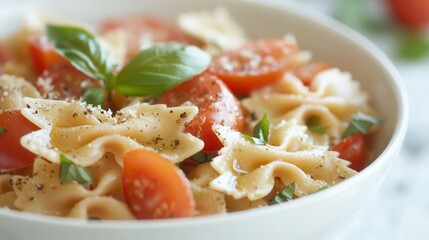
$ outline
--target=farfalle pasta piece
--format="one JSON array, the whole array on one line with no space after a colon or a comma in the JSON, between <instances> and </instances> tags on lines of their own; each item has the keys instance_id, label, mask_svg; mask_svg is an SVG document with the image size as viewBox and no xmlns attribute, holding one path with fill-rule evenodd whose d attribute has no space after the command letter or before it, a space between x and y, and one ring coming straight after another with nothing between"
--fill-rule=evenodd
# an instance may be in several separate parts
<instances>
[{"instance_id":1,"label":"farfalle pasta piece","mask_svg":"<svg viewBox=\"0 0 429 240\"><path fill-rule=\"evenodd\" d=\"M332 141L338 141L346 128L347 124L339 119L326 107L322 105L308 104L304 104L282 115L275 118L270 119L271 124L276 124L280 123L283 119L296 119L299 125L306 125L309 119L314 118L318 118L320 127L325 128L326 134L317 133L317 132L308 131L308 135L312 137L314 143L318 145L326 146L330 146Z\"/></svg>"},{"instance_id":2,"label":"farfalle pasta piece","mask_svg":"<svg viewBox=\"0 0 429 240\"><path fill-rule=\"evenodd\" d=\"M334 185L356 174L354 170L347 167L348 162L339 158L337 152L328 151L327 147L314 145L305 133L306 127L297 125L296 120L282 122L271 130L271 134L267 145L256 145L244 139L241 134L221 125L214 126L214 130L221 140L225 147L220 150L220 155L212 159L211 166L221 175L210 182L210 187L238 199L246 197L252 201L264 198L272 191L276 178L280 179L284 185L295 182L296 186L295 196L303 196L315 192L325 186ZM279 139L281 135L284 139Z\"/></svg>"},{"instance_id":3,"label":"farfalle pasta piece","mask_svg":"<svg viewBox=\"0 0 429 240\"><path fill-rule=\"evenodd\" d=\"M25 98L24 102L28 107L21 110L24 116L41 128L21 138L21 143L25 148L54 163L59 163L60 155L63 154L71 159L77 164L84 166L94 165L106 152L113 153L118 164L122 166L122 157L124 153L132 149L149 148L158 151L174 163L178 163L202 149L203 142L189 134L183 133L184 125L196 115L198 109L193 106L188 106L168 108L164 105L135 104L118 111L114 117L110 112L75 101L70 102L29 98Z\"/></svg>"},{"instance_id":4,"label":"farfalle pasta piece","mask_svg":"<svg viewBox=\"0 0 429 240\"><path fill-rule=\"evenodd\" d=\"M206 44L207 51L215 53L223 49L227 50L235 49L243 45L246 41L245 33L241 26L235 21L224 7L218 7L211 11L192 12L180 15L178 18L178 24L180 28L190 35Z\"/></svg>"},{"instance_id":5,"label":"farfalle pasta piece","mask_svg":"<svg viewBox=\"0 0 429 240\"><path fill-rule=\"evenodd\" d=\"M101 220L135 220L135 218L131 212L126 204L116 199L111 197L97 196L92 196L84 199L76 204L70 211L67 215L67 217L76 218L86 219Z\"/></svg>"},{"instance_id":6,"label":"farfalle pasta piece","mask_svg":"<svg viewBox=\"0 0 429 240\"><path fill-rule=\"evenodd\" d=\"M104 196L112 196L119 200L123 199L121 179L122 175L122 168L114 161L113 157L107 155L103 160L97 163L99 165L89 168L93 179L93 184L90 186L81 185L75 181L68 183L62 185L59 175L59 171L60 165L37 158L34 163L33 177L17 176L12 177L12 185L17 197L13 205L18 209L23 211L58 216L64 216L68 215L71 209L79 202L89 197Z\"/></svg>"},{"instance_id":7,"label":"farfalle pasta piece","mask_svg":"<svg viewBox=\"0 0 429 240\"><path fill-rule=\"evenodd\" d=\"M40 98L40 94L34 86L23 78L13 76L4 74L0 76L0 110L16 110L20 109L24 107L22 100L25 97L31 97Z\"/></svg>"},{"instance_id":8,"label":"farfalle pasta piece","mask_svg":"<svg viewBox=\"0 0 429 240\"><path fill-rule=\"evenodd\" d=\"M270 118L276 118L304 104L311 105L319 105L324 106L338 118L343 121L350 121L353 115L359 112L369 114L374 114L374 110L368 105L368 94L361 90L359 82L352 80L350 73L344 72L334 68L320 72L311 83L310 87L306 87L298 78L291 74L286 74L282 80L275 84L259 91L252 93L251 97L242 101L243 106L248 110L255 113L260 117L267 111Z\"/></svg>"}]
</instances>

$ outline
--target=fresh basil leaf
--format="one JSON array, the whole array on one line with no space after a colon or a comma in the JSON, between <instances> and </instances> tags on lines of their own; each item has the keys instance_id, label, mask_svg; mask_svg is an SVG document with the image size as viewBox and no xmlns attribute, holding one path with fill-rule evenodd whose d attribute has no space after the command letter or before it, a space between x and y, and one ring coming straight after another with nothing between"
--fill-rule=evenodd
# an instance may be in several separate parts
<instances>
[{"instance_id":1,"label":"fresh basil leaf","mask_svg":"<svg viewBox=\"0 0 429 240\"><path fill-rule=\"evenodd\" d=\"M241 134L243 138L244 137L247 140L257 145L265 145L268 143L266 142L265 141L258 138L253 137L246 134Z\"/></svg>"},{"instance_id":2,"label":"fresh basil leaf","mask_svg":"<svg viewBox=\"0 0 429 240\"><path fill-rule=\"evenodd\" d=\"M308 128L309 131L320 134L325 134L328 127L320 125L320 118L317 116L311 116L308 120L307 118L306 124Z\"/></svg>"},{"instance_id":3,"label":"fresh basil leaf","mask_svg":"<svg viewBox=\"0 0 429 240\"><path fill-rule=\"evenodd\" d=\"M77 165L65 156L64 155L60 155L60 176L61 182L62 184L74 181L76 181L81 184L88 183L92 183L92 178L88 170L85 168L81 166Z\"/></svg>"},{"instance_id":4,"label":"fresh basil leaf","mask_svg":"<svg viewBox=\"0 0 429 240\"><path fill-rule=\"evenodd\" d=\"M293 199L296 186L295 182L289 184L269 202L269 205L272 205L281 203L289 201Z\"/></svg>"},{"instance_id":5,"label":"fresh basil leaf","mask_svg":"<svg viewBox=\"0 0 429 240\"><path fill-rule=\"evenodd\" d=\"M211 161L215 156L216 158L216 155L214 154L208 154L200 152L198 153L197 153L192 156L191 155L191 159L197 162L202 163Z\"/></svg>"},{"instance_id":6,"label":"fresh basil leaf","mask_svg":"<svg viewBox=\"0 0 429 240\"><path fill-rule=\"evenodd\" d=\"M117 82L116 89L123 94L129 96L142 96L158 94L179 84L206 70L211 62L211 58L209 54L195 46L184 46L177 44L159 44L150 48L140 51L137 56L132 59L120 72L117 77Z\"/></svg>"},{"instance_id":7,"label":"fresh basil leaf","mask_svg":"<svg viewBox=\"0 0 429 240\"><path fill-rule=\"evenodd\" d=\"M108 90L112 89L115 83L115 78L113 74L114 65L109 56L108 53L92 34L81 28L73 26L47 25L46 28L46 33L49 39L53 44L58 53L59 53L71 62L76 68L90 77L95 79L102 80Z\"/></svg>"},{"instance_id":8,"label":"fresh basil leaf","mask_svg":"<svg viewBox=\"0 0 429 240\"><path fill-rule=\"evenodd\" d=\"M106 98L104 89L100 88L89 88L91 89L87 89L84 93L81 100L84 102L88 103L86 104L91 104L95 106L101 106L101 108L104 108L105 96Z\"/></svg>"},{"instance_id":9,"label":"fresh basil leaf","mask_svg":"<svg viewBox=\"0 0 429 240\"><path fill-rule=\"evenodd\" d=\"M0 135L6 134L7 131L4 127L0 126Z\"/></svg>"},{"instance_id":10,"label":"fresh basil leaf","mask_svg":"<svg viewBox=\"0 0 429 240\"><path fill-rule=\"evenodd\" d=\"M253 137L259 139L264 142L266 143L268 140L269 130L270 124L266 113L265 113L261 120L256 124L253 130Z\"/></svg>"},{"instance_id":11,"label":"fresh basil leaf","mask_svg":"<svg viewBox=\"0 0 429 240\"><path fill-rule=\"evenodd\" d=\"M358 114L358 115L353 116L352 121L344 132L342 136L342 140L343 139L356 133L359 133L368 134L369 129L374 125L378 125L382 123L382 121L374 117L362 114Z\"/></svg>"},{"instance_id":12,"label":"fresh basil leaf","mask_svg":"<svg viewBox=\"0 0 429 240\"><path fill-rule=\"evenodd\" d=\"M424 34L408 33L403 36L400 40L398 48L396 53L399 58L406 60L419 60L429 56L429 40Z\"/></svg>"}]
</instances>

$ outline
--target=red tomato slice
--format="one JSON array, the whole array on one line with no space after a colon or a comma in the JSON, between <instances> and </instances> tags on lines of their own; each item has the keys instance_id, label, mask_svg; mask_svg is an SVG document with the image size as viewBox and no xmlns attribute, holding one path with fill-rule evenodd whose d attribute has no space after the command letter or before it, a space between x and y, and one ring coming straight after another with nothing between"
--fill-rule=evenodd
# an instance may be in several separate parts
<instances>
[{"instance_id":1,"label":"red tomato slice","mask_svg":"<svg viewBox=\"0 0 429 240\"><path fill-rule=\"evenodd\" d=\"M179 106L188 101L192 103L199 108L198 114L187 126L185 131L188 132L204 141L205 145L202 151L208 153L215 153L223 146L212 129L212 124L219 124L230 127L238 131L242 131L244 127L243 111L239 102L219 78L208 73L203 73L190 80L183 83L164 93L157 102L163 103L171 107Z\"/></svg>"},{"instance_id":2,"label":"red tomato slice","mask_svg":"<svg viewBox=\"0 0 429 240\"><path fill-rule=\"evenodd\" d=\"M68 62L58 61L51 64L51 66L43 72L38 81L36 85L38 89L44 98L55 99L79 99L88 88L93 88L102 87L101 81L96 80L89 77L75 68Z\"/></svg>"},{"instance_id":3,"label":"red tomato slice","mask_svg":"<svg viewBox=\"0 0 429 240\"><path fill-rule=\"evenodd\" d=\"M29 50L32 62L34 67L36 71L39 75L43 73L43 71L51 67L53 63L58 61L69 62L62 57L59 53L57 53L53 46L50 44L46 35L37 35L33 35L28 38L28 42Z\"/></svg>"},{"instance_id":4,"label":"red tomato slice","mask_svg":"<svg viewBox=\"0 0 429 240\"><path fill-rule=\"evenodd\" d=\"M344 139L336 145L332 147L332 150L336 151L340 153L339 157L346 160L350 161L351 165L349 167L357 171L361 171L364 167L365 162L367 154L367 148L365 140L365 135L360 133L356 133Z\"/></svg>"},{"instance_id":5,"label":"red tomato slice","mask_svg":"<svg viewBox=\"0 0 429 240\"><path fill-rule=\"evenodd\" d=\"M108 20L102 23L100 29L101 34L104 34L112 30L116 30L120 29L123 30L127 38L127 59L132 58L140 49L141 43L145 41L156 42L178 42L186 44L196 44L196 41L188 35L181 31L177 26L172 23L160 18L149 16L132 16L128 17Z\"/></svg>"},{"instance_id":6,"label":"red tomato slice","mask_svg":"<svg viewBox=\"0 0 429 240\"><path fill-rule=\"evenodd\" d=\"M429 25L429 0L388 0L388 2L395 18L399 22L411 28L420 28Z\"/></svg>"},{"instance_id":7,"label":"red tomato slice","mask_svg":"<svg viewBox=\"0 0 429 240\"><path fill-rule=\"evenodd\" d=\"M321 72L328 69L332 68L333 67L329 64L324 62L317 62L313 63L310 63L299 67L294 69L292 73L302 81L304 85L309 86L315 77Z\"/></svg>"},{"instance_id":8,"label":"red tomato slice","mask_svg":"<svg viewBox=\"0 0 429 240\"><path fill-rule=\"evenodd\" d=\"M34 160L36 156L32 153L21 146L20 141L21 137L31 132L40 129L28 120L21 114L19 110L12 110L10 111L5 111L0 113L0 126L6 130L3 134L0 134L0 170L6 170L8 171L23 168L32 165Z\"/></svg>"},{"instance_id":9,"label":"red tomato slice","mask_svg":"<svg viewBox=\"0 0 429 240\"><path fill-rule=\"evenodd\" d=\"M289 68L298 49L297 45L293 44L286 40L282 39L266 39L250 43L239 49L225 52L216 57L213 64L209 69L210 72L220 77L225 83L234 93L247 94L253 90L257 89L278 81Z\"/></svg>"},{"instance_id":10,"label":"red tomato slice","mask_svg":"<svg viewBox=\"0 0 429 240\"><path fill-rule=\"evenodd\" d=\"M172 163L157 153L150 151L149 150L134 150L129 152L124 155L123 171L123 188L126 202L133 213L138 219L154 219L169 218L190 217L194 215L195 211L195 204L189 182L181 171Z\"/></svg>"},{"instance_id":11,"label":"red tomato slice","mask_svg":"<svg viewBox=\"0 0 429 240\"><path fill-rule=\"evenodd\" d=\"M9 53L4 45L0 43L0 66L4 65L8 60L9 62L10 57L10 53Z\"/></svg>"}]
</instances>

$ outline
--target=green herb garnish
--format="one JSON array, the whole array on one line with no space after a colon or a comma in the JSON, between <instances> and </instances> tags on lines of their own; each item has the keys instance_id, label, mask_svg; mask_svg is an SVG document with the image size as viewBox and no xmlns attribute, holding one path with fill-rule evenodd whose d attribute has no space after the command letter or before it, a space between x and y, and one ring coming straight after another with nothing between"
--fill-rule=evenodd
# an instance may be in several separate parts
<instances>
[{"instance_id":1,"label":"green herb garnish","mask_svg":"<svg viewBox=\"0 0 429 240\"><path fill-rule=\"evenodd\" d=\"M247 134L242 134L243 137L252 142L258 145L266 145L268 141L269 131L270 124L266 113L265 113L261 120L256 124L253 130L253 136L245 135Z\"/></svg>"},{"instance_id":2,"label":"green herb garnish","mask_svg":"<svg viewBox=\"0 0 429 240\"><path fill-rule=\"evenodd\" d=\"M315 133L321 134L325 134L328 127L320 125L320 118L317 116L311 116L306 122L307 127L308 125L308 130Z\"/></svg>"},{"instance_id":3,"label":"green herb garnish","mask_svg":"<svg viewBox=\"0 0 429 240\"><path fill-rule=\"evenodd\" d=\"M207 69L211 62L211 58L209 54L195 46L184 46L177 44L160 44L141 51L115 76L114 74L115 66L111 60L106 49L105 50L92 34L79 27L47 25L46 30L47 36L60 54L70 61L72 65L90 77L103 81L108 94L114 89L127 96L147 96L161 93L191 78Z\"/></svg>"},{"instance_id":4,"label":"green herb garnish","mask_svg":"<svg viewBox=\"0 0 429 240\"><path fill-rule=\"evenodd\" d=\"M191 159L197 162L202 163L211 161L215 156L216 158L216 155L214 154L208 154L200 152L198 153L197 153L192 156L191 155Z\"/></svg>"},{"instance_id":5,"label":"green herb garnish","mask_svg":"<svg viewBox=\"0 0 429 240\"><path fill-rule=\"evenodd\" d=\"M0 126L0 135L6 134L7 131L4 127Z\"/></svg>"},{"instance_id":6,"label":"green herb garnish","mask_svg":"<svg viewBox=\"0 0 429 240\"><path fill-rule=\"evenodd\" d=\"M400 39L400 40L396 54L399 57L406 60L417 60L422 59L428 56L429 54L429 40L424 34L412 33L405 33Z\"/></svg>"},{"instance_id":7,"label":"green herb garnish","mask_svg":"<svg viewBox=\"0 0 429 240\"><path fill-rule=\"evenodd\" d=\"M289 201L293 199L296 185L294 181L293 183L289 184L269 202L269 205L272 205L281 203Z\"/></svg>"},{"instance_id":8,"label":"green herb garnish","mask_svg":"<svg viewBox=\"0 0 429 240\"><path fill-rule=\"evenodd\" d=\"M86 104L91 104L95 106L101 106L101 108L104 108L105 94L105 93L104 89L98 88L89 88L91 89L87 89L84 93L81 100L84 102L88 103Z\"/></svg>"},{"instance_id":9,"label":"green herb garnish","mask_svg":"<svg viewBox=\"0 0 429 240\"><path fill-rule=\"evenodd\" d=\"M344 132L342 136L342 140L343 139L356 133L359 133L368 134L369 129L374 125L380 125L382 121L378 119L371 116L362 114L358 114L358 115L353 116L352 121Z\"/></svg>"},{"instance_id":10,"label":"green herb garnish","mask_svg":"<svg viewBox=\"0 0 429 240\"><path fill-rule=\"evenodd\" d=\"M142 51L127 64L119 73L117 77L117 84L116 89L125 95L141 96L152 95L161 93L202 72L208 67L211 61L211 57L204 51L194 46L184 46L177 44L159 44Z\"/></svg>"},{"instance_id":11,"label":"green herb garnish","mask_svg":"<svg viewBox=\"0 0 429 240\"><path fill-rule=\"evenodd\" d=\"M108 90L112 89L115 83L114 79L115 79L113 72L114 66L113 62L109 56L107 51L96 39L92 34L81 28L73 26L68 26L46 25L46 33L48 38L53 44L57 52L70 61L72 65L89 77L103 81Z\"/></svg>"},{"instance_id":12,"label":"green herb garnish","mask_svg":"<svg viewBox=\"0 0 429 240\"><path fill-rule=\"evenodd\" d=\"M61 182L62 184L74 181L76 181L81 184L88 183L92 183L92 178L88 170L85 168L76 164L69 159L65 156L61 154L60 157L60 176Z\"/></svg>"}]
</instances>

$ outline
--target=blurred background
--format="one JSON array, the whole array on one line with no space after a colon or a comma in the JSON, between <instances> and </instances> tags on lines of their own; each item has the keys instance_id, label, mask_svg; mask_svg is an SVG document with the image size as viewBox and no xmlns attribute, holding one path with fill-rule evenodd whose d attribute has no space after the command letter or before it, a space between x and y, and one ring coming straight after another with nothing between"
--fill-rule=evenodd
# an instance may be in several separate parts
<instances>
[{"instance_id":1,"label":"blurred background","mask_svg":"<svg viewBox=\"0 0 429 240\"><path fill-rule=\"evenodd\" d=\"M371 40L389 56L399 70L407 89L410 105L410 120L407 134L404 144L389 176L375 196L371 197L355 219L334 240L404 240L424 240L429 239L429 98L429 0L264 0L284 4L297 4L314 11L329 15L357 30Z\"/></svg>"}]
</instances>

